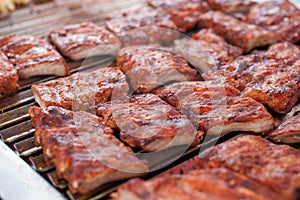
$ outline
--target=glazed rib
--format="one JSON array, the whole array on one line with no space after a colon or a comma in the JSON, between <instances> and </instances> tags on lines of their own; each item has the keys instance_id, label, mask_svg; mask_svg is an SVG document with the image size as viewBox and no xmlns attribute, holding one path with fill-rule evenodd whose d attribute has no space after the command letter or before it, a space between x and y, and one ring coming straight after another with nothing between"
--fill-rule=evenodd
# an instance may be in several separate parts
<instances>
[{"instance_id":1,"label":"glazed rib","mask_svg":"<svg viewBox=\"0 0 300 200\"><path fill-rule=\"evenodd\" d=\"M274 141L283 143L290 144L300 143L300 114L298 114L289 118L280 125L276 130L269 134L269 138Z\"/></svg>"},{"instance_id":2,"label":"glazed rib","mask_svg":"<svg viewBox=\"0 0 300 200\"><path fill-rule=\"evenodd\" d=\"M164 50L159 48L145 47L140 47L131 47L122 49L117 58L117 66L124 72L130 83L133 89L137 94L150 92L153 89L172 81L176 81L197 80L198 77L197 70L190 67L187 61L180 56L175 53Z\"/></svg>"},{"instance_id":3,"label":"glazed rib","mask_svg":"<svg viewBox=\"0 0 300 200\"><path fill-rule=\"evenodd\" d=\"M0 37L0 49L4 52L15 67L17 69L20 79L25 79L33 76L46 75L50 75L65 76L69 74L69 70L67 65L65 61L59 53L45 40L38 37L26 35L19 36L15 35Z\"/></svg>"},{"instance_id":4,"label":"glazed rib","mask_svg":"<svg viewBox=\"0 0 300 200\"><path fill-rule=\"evenodd\" d=\"M255 2L250 0L209 0L207 1L212 8L216 10L219 10L226 13L232 13L247 12L254 4L255 6Z\"/></svg>"},{"instance_id":5,"label":"glazed rib","mask_svg":"<svg viewBox=\"0 0 300 200\"><path fill-rule=\"evenodd\" d=\"M253 99L240 94L240 92L230 85L212 81L207 81L205 82L186 82L176 83L156 89L153 92L173 106L182 113L186 115L197 125L200 130L212 135L216 135L225 134L234 131L251 131L259 133L270 131L273 127L274 122L272 117L263 106L263 105Z\"/></svg>"},{"instance_id":6,"label":"glazed rib","mask_svg":"<svg viewBox=\"0 0 300 200\"><path fill-rule=\"evenodd\" d=\"M134 179L119 187L117 191L111 195L113 200L123 200L132 199L136 200L165 199L195 199L204 200L208 199L215 200L220 200L251 199L255 200L270 199L280 199L282 198L265 186L260 183L245 176L231 171L225 168L220 168L218 169L208 169L196 170L184 175L167 175L160 177L158 177L145 181L138 179Z\"/></svg>"},{"instance_id":7,"label":"glazed rib","mask_svg":"<svg viewBox=\"0 0 300 200\"><path fill-rule=\"evenodd\" d=\"M50 106L57 106L65 108L71 110L71 109L76 110L86 109L90 108L99 103L110 101L113 98L117 98L128 94L129 88L125 76L119 69L111 67L104 67L91 72L79 73L74 74L68 77L49 81L44 83L37 84L32 86L32 91L34 95L36 101L41 107L46 108Z\"/></svg>"},{"instance_id":8,"label":"glazed rib","mask_svg":"<svg viewBox=\"0 0 300 200\"><path fill-rule=\"evenodd\" d=\"M223 13L219 11L210 11L200 15L199 20L198 26L201 28L212 28L217 34L221 36L230 43L237 46L242 48L244 52L250 52L253 48L261 46L269 45L275 43L279 40L279 36L271 31L268 31L258 26L251 24L246 23L237 19L232 16Z\"/></svg>"},{"instance_id":9,"label":"glazed rib","mask_svg":"<svg viewBox=\"0 0 300 200\"><path fill-rule=\"evenodd\" d=\"M99 104L97 110L96 109L97 114L103 117L107 125L113 128L120 130L120 139L133 147L138 147L146 151L156 151L178 145L185 145L198 144L202 139L203 133L196 130L190 120L189 120L178 112L174 108L163 101L157 96L153 94L145 94L141 95L136 95L129 97L121 98L121 99L104 104Z\"/></svg>"},{"instance_id":10,"label":"glazed rib","mask_svg":"<svg viewBox=\"0 0 300 200\"><path fill-rule=\"evenodd\" d=\"M231 61L242 54L241 49L232 45L228 44L223 38L214 33L213 29L202 29L197 33L192 35L192 39L186 38L179 39L175 41L175 51L179 52L180 54L194 66L198 68L203 72L207 71L211 69L216 66L218 66Z\"/></svg>"},{"instance_id":11,"label":"glazed rib","mask_svg":"<svg viewBox=\"0 0 300 200\"><path fill-rule=\"evenodd\" d=\"M246 18L248 22L261 26L268 30L276 32L281 38L282 41L296 42L300 40L300 10L294 5L290 2L286 0L271 0L256 5L251 8Z\"/></svg>"},{"instance_id":12,"label":"glazed rib","mask_svg":"<svg viewBox=\"0 0 300 200\"><path fill-rule=\"evenodd\" d=\"M243 93L251 97L265 105L269 108L279 113L288 113L296 103L298 99L299 92L300 56L298 47L289 43L279 43L270 46L267 52L255 52L252 54L246 56L240 57L231 63L226 65L217 67L203 74L202 75L205 80L217 80L224 77L226 81L231 83Z\"/></svg>"},{"instance_id":13,"label":"glazed rib","mask_svg":"<svg viewBox=\"0 0 300 200\"><path fill-rule=\"evenodd\" d=\"M69 188L71 192L85 194L90 192L96 188L108 182L124 179L135 176L147 171L147 167L146 162L138 159L134 156L132 151L113 136L113 130L106 126L101 118L83 111L73 112L57 107L50 107L47 111L37 107L32 107L29 111L38 135L34 136L42 139L42 144L44 155L46 162L55 165L58 176L67 180L69 184Z\"/></svg>"},{"instance_id":14,"label":"glazed rib","mask_svg":"<svg viewBox=\"0 0 300 200\"><path fill-rule=\"evenodd\" d=\"M106 55L111 55L115 56L118 52L121 47L121 43L117 37L108 31L101 27L91 22L84 22L76 24L68 25L52 31L49 35L50 40L59 50L62 54L72 60L78 60L93 56Z\"/></svg>"},{"instance_id":15,"label":"glazed rib","mask_svg":"<svg viewBox=\"0 0 300 200\"><path fill-rule=\"evenodd\" d=\"M19 87L18 82L18 76L17 71L8 59L6 55L2 52L0 50L0 72L1 76L0 81L0 99L3 99L13 95L17 93Z\"/></svg>"}]
</instances>

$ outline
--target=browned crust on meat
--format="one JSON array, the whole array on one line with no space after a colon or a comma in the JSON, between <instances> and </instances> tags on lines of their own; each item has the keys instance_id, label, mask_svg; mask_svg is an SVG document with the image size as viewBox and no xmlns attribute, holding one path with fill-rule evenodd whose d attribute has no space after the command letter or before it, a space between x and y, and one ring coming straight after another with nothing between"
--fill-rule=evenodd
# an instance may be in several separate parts
<instances>
[{"instance_id":1,"label":"browned crust on meat","mask_svg":"<svg viewBox=\"0 0 300 200\"><path fill-rule=\"evenodd\" d=\"M83 22L76 24L68 25L52 31L49 35L50 40L59 50L62 54L70 59L75 60L85 58L93 54L93 51L97 51L100 56L101 55L105 55L109 54L116 55L121 46L121 43L117 37L105 29L91 22ZM73 55L83 48L90 48L90 52L84 56L79 58L78 58ZM98 52L98 48L100 48L103 46L102 52L100 51Z\"/></svg>"},{"instance_id":2,"label":"browned crust on meat","mask_svg":"<svg viewBox=\"0 0 300 200\"><path fill-rule=\"evenodd\" d=\"M226 13L232 13L247 12L252 6L256 4L254 1L248 0L208 0L209 5L214 9L217 10L219 10Z\"/></svg>"},{"instance_id":3,"label":"browned crust on meat","mask_svg":"<svg viewBox=\"0 0 300 200\"><path fill-rule=\"evenodd\" d=\"M103 117L107 125L120 130L120 134L121 140L134 147L138 147L146 151L154 151L173 146L184 144L186 145L197 144L202 140L203 134L198 132L197 131L189 120L185 116L178 114L180 113L163 101L157 96L153 94L145 94L141 95L136 95L126 98L124 98L104 104L99 104L97 110L97 114Z\"/></svg>"},{"instance_id":4,"label":"browned crust on meat","mask_svg":"<svg viewBox=\"0 0 300 200\"><path fill-rule=\"evenodd\" d=\"M111 67L106 67L91 72L81 73L77 73L65 78L62 78L35 85L32 86L32 91L34 94L36 101L44 108L51 106L56 106L71 110L71 109L76 110L87 109L92 107L97 104L109 101L113 98L117 98L128 94L129 88L125 76L119 69Z\"/></svg>"},{"instance_id":5,"label":"browned crust on meat","mask_svg":"<svg viewBox=\"0 0 300 200\"><path fill-rule=\"evenodd\" d=\"M3 99L13 95L17 93L19 87L18 82L18 76L17 71L8 59L4 53L0 51L0 76L1 74L0 83L0 99Z\"/></svg>"},{"instance_id":6,"label":"browned crust on meat","mask_svg":"<svg viewBox=\"0 0 300 200\"><path fill-rule=\"evenodd\" d=\"M244 52L248 52L252 50L252 49L256 47L263 46L275 43L280 39L278 35L272 32L266 30L258 26L240 21L232 16L225 14L219 11L210 11L200 15L199 20L198 26L201 28L205 27L206 28L211 28L218 34L226 39L229 43L233 44L242 48Z\"/></svg>"},{"instance_id":7,"label":"browned crust on meat","mask_svg":"<svg viewBox=\"0 0 300 200\"><path fill-rule=\"evenodd\" d=\"M270 133L268 137L272 140L278 142L290 144L300 143L300 114L295 115L297 116L293 116L284 121L276 130L271 133Z\"/></svg>"},{"instance_id":8,"label":"browned crust on meat","mask_svg":"<svg viewBox=\"0 0 300 200\"><path fill-rule=\"evenodd\" d=\"M153 89L172 81L176 81L197 80L198 78L197 70L190 67L187 61L180 56L175 53L171 52L161 49L157 48L137 47L130 47L122 50L119 54L117 58L117 64L120 68L126 75L132 87L136 93L145 93L149 92Z\"/></svg>"}]
</instances>

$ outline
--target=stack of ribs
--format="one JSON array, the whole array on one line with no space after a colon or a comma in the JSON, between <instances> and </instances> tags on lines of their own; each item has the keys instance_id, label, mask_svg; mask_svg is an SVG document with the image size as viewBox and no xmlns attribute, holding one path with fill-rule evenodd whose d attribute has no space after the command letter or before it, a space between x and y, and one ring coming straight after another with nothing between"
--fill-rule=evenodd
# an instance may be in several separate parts
<instances>
[{"instance_id":1,"label":"stack of ribs","mask_svg":"<svg viewBox=\"0 0 300 200\"><path fill-rule=\"evenodd\" d=\"M199 199L258 199L296 199L300 184L300 151L285 145L276 145L258 136L246 135L228 141L209 149L196 157L155 178L145 181L138 179L134 179L123 185L118 188L117 192L112 194L112 199L170 199L175 196L179 199L190 199L194 198Z\"/></svg>"},{"instance_id":2,"label":"stack of ribs","mask_svg":"<svg viewBox=\"0 0 300 200\"><path fill-rule=\"evenodd\" d=\"M192 39L188 38L184 38L176 40L174 50L180 54L188 61L194 66L203 72L205 72L211 69L215 66L219 66L229 62L233 60L242 54L242 50L237 47L227 43L223 38L218 35L211 29L202 29L197 33L192 35Z\"/></svg>"},{"instance_id":3,"label":"stack of ribs","mask_svg":"<svg viewBox=\"0 0 300 200\"><path fill-rule=\"evenodd\" d=\"M106 55L116 55L121 47L121 43L118 38L107 30L91 22L81 22L83 23L68 25L52 31L49 36L50 41L55 45L64 56L72 60L78 60L93 56Z\"/></svg>"},{"instance_id":4,"label":"stack of ribs","mask_svg":"<svg viewBox=\"0 0 300 200\"><path fill-rule=\"evenodd\" d=\"M132 150L122 144L113 134L113 130L105 125L103 119L94 115L81 111L75 112L52 106L45 110L37 107L31 107L29 111L34 125L37 131L35 137L37 143L42 145L46 162L55 165L57 174L59 178L63 178L67 180L69 184L69 188L71 192L85 194L102 185L109 182L139 175L147 171L148 169L146 161L140 160L135 156Z\"/></svg>"},{"instance_id":5,"label":"stack of ribs","mask_svg":"<svg viewBox=\"0 0 300 200\"><path fill-rule=\"evenodd\" d=\"M0 50L3 51L15 67L17 69L20 79L25 79L33 76L46 75L50 75L65 76L69 74L69 70L65 61L62 57L55 49L53 46L51 46L47 40L38 37L27 35L18 36L16 35L12 35L10 36L5 36L0 38Z\"/></svg>"},{"instance_id":6,"label":"stack of ribs","mask_svg":"<svg viewBox=\"0 0 300 200\"><path fill-rule=\"evenodd\" d=\"M203 74L204 80L211 80L223 78L227 81L231 83L243 93L250 97L251 97L267 106L269 108L279 113L286 113L292 109L292 108L297 102L299 94L299 81L300 67L299 63L300 53L299 47L285 42L272 45L266 52L254 52L249 55L240 57L227 65L219 66Z\"/></svg>"},{"instance_id":7,"label":"stack of ribs","mask_svg":"<svg viewBox=\"0 0 300 200\"><path fill-rule=\"evenodd\" d=\"M273 129L274 123L273 117L268 112L263 105L251 98L245 96L232 86L228 84L223 84L222 82L214 81L199 82L195 81L196 82L186 82L176 83L156 89L152 92L154 93L173 106L182 113L188 116L199 129L211 135L220 135L235 131L250 131L259 133L264 132L268 132Z\"/></svg>"}]
</instances>

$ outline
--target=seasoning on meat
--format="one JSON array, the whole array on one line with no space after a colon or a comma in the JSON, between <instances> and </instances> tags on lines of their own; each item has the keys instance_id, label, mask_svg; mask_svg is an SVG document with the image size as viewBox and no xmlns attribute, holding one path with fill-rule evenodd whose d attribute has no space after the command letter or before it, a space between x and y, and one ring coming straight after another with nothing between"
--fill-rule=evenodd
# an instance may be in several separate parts
<instances>
[{"instance_id":1,"label":"seasoning on meat","mask_svg":"<svg viewBox=\"0 0 300 200\"><path fill-rule=\"evenodd\" d=\"M105 102L110 101L112 97L116 98L127 95L129 90L129 87L126 81L125 75L118 69L113 67L104 67L91 72L87 72L77 73L67 77L49 81L44 83L37 84L32 86L32 91L34 95L36 101L41 107L45 108L53 105L65 108L71 110L81 110L90 108L97 104Z\"/></svg>"},{"instance_id":2,"label":"seasoning on meat","mask_svg":"<svg viewBox=\"0 0 300 200\"><path fill-rule=\"evenodd\" d=\"M0 82L0 99L3 99L13 95L17 93L19 87L18 82L18 76L17 71L8 59L4 53L0 51L0 73L1 77Z\"/></svg>"},{"instance_id":3,"label":"seasoning on meat","mask_svg":"<svg viewBox=\"0 0 300 200\"><path fill-rule=\"evenodd\" d=\"M229 44L221 37L214 33L213 29L202 29L197 33L192 35L192 39L186 38L179 39L175 41L175 51L178 52L187 60L194 66L198 68L203 72L207 71L211 69L216 66L222 65L233 60L242 54L242 50L239 48Z\"/></svg>"},{"instance_id":4,"label":"seasoning on meat","mask_svg":"<svg viewBox=\"0 0 300 200\"><path fill-rule=\"evenodd\" d=\"M69 74L69 70L67 65L65 61L59 53L44 39L38 37L27 35L23 35L19 36L15 35L5 36L0 38L0 48L6 55L13 64L17 70L19 75L20 79L25 79L33 76L46 75L50 75L65 76Z\"/></svg>"},{"instance_id":5,"label":"seasoning on meat","mask_svg":"<svg viewBox=\"0 0 300 200\"><path fill-rule=\"evenodd\" d=\"M157 96L153 94L144 94L140 95L136 95L129 97L125 97L115 101L109 102L105 104L99 104L96 113L104 118L106 124L111 127L120 130L120 139L133 147L138 147L146 151L155 151L171 147L172 146L197 144L202 140L203 134L202 132L198 132L190 121L186 117L182 115L171 106L162 100Z\"/></svg>"},{"instance_id":6,"label":"seasoning on meat","mask_svg":"<svg viewBox=\"0 0 300 200\"><path fill-rule=\"evenodd\" d=\"M248 0L207 0L207 1L212 8L216 10L219 10L226 13L232 13L247 12L252 6L256 4L254 1Z\"/></svg>"},{"instance_id":7,"label":"seasoning on meat","mask_svg":"<svg viewBox=\"0 0 300 200\"><path fill-rule=\"evenodd\" d=\"M262 104L250 98L243 95L236 89L232 86L228 84L224 84L220 82L215 81L195 82L186 82L176 83L156 89L153 92L173 106L183 114L187 115L195 124L199 126L199 129L211 135L220 135L235 131L250 131L260 133L264 133L273 129L274 123L273 117L269 114Z\"/></svg>"},{"instance_id":8,"label":"seasoning on meat","mask_svg":"<svg viewBox=\"0 0 300 200\"><path fill-rule=\"evenodd\" d=\"M229 15L223 13L219 11L210 11L200 15L199 20L198 26L201 28L211 28L219 35L223 37L227 41L232 44L242 48L244 52L248 52L252 50L252 49L256 47L269 45L275 43L280 39L278 35L270 31L264 29L256 25L247 23L239 20Z\"/></svg>"},{"instance_id":9,"label":"seasoning on meat","mask_svg":"<svg viewBox=\"0 0 300 200\"><path fill-rule=\"evenodd\" d=\"M83 22L76 24L68 25L52 31L49 35L50 40L59 50L62 54L72 60L78 60L93 56L106 55L111 55L115 56L118 52L121 47L121 42L116 36L105 29L91 22Z\"/></svg>"},{"instance_id":10,"label":"seasoning on meat","mask_svg":"<svg viewBox=\"0 0 300 200\"><path fill-rule=\"evenodd\" d=\"M129 80L131 86L136 93L147 93L153 89L172 81L176 81L197 80L198 77L197 70L190 67L187 61L177 54L163 49L147 47L140 47L136 46L122 49L117 58L117 65L125 74Z\"/></svg>"}]
</instances>

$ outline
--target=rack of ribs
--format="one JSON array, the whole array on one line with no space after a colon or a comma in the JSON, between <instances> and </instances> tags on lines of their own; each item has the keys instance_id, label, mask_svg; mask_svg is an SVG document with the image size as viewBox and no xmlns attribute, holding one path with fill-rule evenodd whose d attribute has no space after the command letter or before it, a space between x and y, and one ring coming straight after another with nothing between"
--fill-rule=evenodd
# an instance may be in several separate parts
<instances>
[{"instance_id":1,"label":"rack of ribs","mask_svg":"<svg viewBox=\"0 0 300 200\"><path fill-rule=\"evenodd\" d=\"M83 111L74 112L66 110L62 108L54 107L49 107L49 111L36 107L32 107L29 112L32 118L33 124L37 130L37 134L36 138L42 138L41 142L46 162L55 165L57 174L59 178L63 178L67 180L69 184L69 188L72 193L76 193L85 194L108 182L124 179L140 175L148 170L146 161L139 160L129 148L124 146L113 134L113 130L105 125L103 119ZM66 121L60 121L66 119Z\"/></svg>"},{"instance_id":2,"label":"rack of ribs","mask_svg":"<svg viewBox=\"0 0 300 200\"><path fill-rule=\"evenodd\" d=\"M203 135L202 131L197 131L190 120L187 119L186 116L182 115L174 108L162 100L157 96L153 94L143 94L139 95L134 95L130 97L126 97L104 104L99 104L96 111L97 115L102 116L104 119L107 126L120 130L120 139L133 147L137 147L150 152L168 148L172 146L183 145L192 145L199 144L202 139Z\"/></svg>"},{"instance_id":3,"label":"rack of ribs","mask_svg":"<svg viewBox=\"0 0 300 200\"><path fill-rule=\"evenodd\" d=\"M3 99L16 94L18 91L19 86L18 83L18 76L17 71L4 53L0 51L0 72L1 76L0 83L0 99Z\"/></svg>"},{"instance_id":4,"label":"rack of ribs","mask_svg":"<svg viewBox=\"0 0 300 200\"><path fill-rule=\"evenodd\" d=\"M187 115L198 127L201 130L211 135L220 135L235 131L250 131L258 133L263 133L268 132L273 129L274 123L273 117L269 114L262 104L251 98L245 96L232 86L218 81L210 81L200 82L194 81L196 82L186 82L176 83L156 89L152 92L154 93L173 106L183 114Z\"/></svg>"},{"instance_id":5,"label":"rack of ribs","mask_svg":"<svg viewBox=\"0 0 300 200\"><path fill-rule=\"evenodd\" d=\"M49 39L59 50L64 56L72 60L78 60L93 56L106 55L111 55L116 56L121 47L121 43L117 36L116 36L104 28L95 24L91 22L83 22L81 23L68 25L54 30L49 34Z\"/></svg>"},{"instance_id":6,"label":"rack of ribs","mask_svg":"<svg viewBox=\"0 0 300 200\"><path fill-rule=\"evenodd\" d=\"M203 74L202 75L205 80L216 80L223 78L228 82L232 84L245 94L251 97L265 105L269 108L279 113L286 113L291 110L298 100L299 92L300 57L299 48L293 44L287 43L279 43L270 46L267 52L255 52L249 55L240 57L229 64L217 67Z\"/></svg>"},{"instance_id":7,"label":"rack of ribs","mask_svg":"<svg viewBox=\"0 0 300 200\"><path fill-rule=\"evenodd\" d=\"M219 66L224 64L233 60L242 54L242 50L235 46L228 44L223 38L216 34L214 32L212 29L202 29L197 33L192 35L192 39L188 38L184 38L180 39L174 41L175 45L174 50L180 54L194 66L201 70L203 73L211 69L215 66Z\"/></svg>"},{"instance_id":8,"label":"rack of ribs","mask_svg":"<svg viewBox=\"0 0 300 200\"><path fill-rule=\"evenodd\" d=\"M223 13L219 11L210 11L200 15L198 24L199 28L211 28L219 35L223 37L227 41L232 44L242 48L245 53L249 52L256 47L269 45L275 43L280 39L278 35L270 31L264 29L256 25L247 23L237 19L234 17Z\"/></svg>"},{"instance_id":9,"label":"rack of ribs","mask_svg":"<svg viewBox=\"0 0 300 200\"><path fill-rule=\"evenodd\" d=\"M117 58L117 66L124 72L126 76L129 80L130 84L133 89L137 94L150 92L153 89L170 82L175 81L179 81L196 80L199 78L196 69L191 68L186 60L179 55L170 51L159 48L145 47L135 46L122 49Z\"/></svg>"},{"instance_id":10,"label":"rack of ribs","mask_svg":"<svg viewBox=\"0 0 300 200\"><path fill-rule=\"evenodd\" d=\"M32 91L34 95L36 101L41 107L45 108L51 106L57 106L65 108L71 110L79 110L88 109L100 103L110 101L112 97L116 98L127 95L129 90L129 87L126 81L125 75L118 68L112 67L104 67L91 72L82 72L76 73L68 77L53 80L35 85L32 86Z\"/></svg>"},{"instance_id":11,"label":"rack of ribs","mask_svg":"<svg viewBox=\"0 0 300 200\"><path fill-rule=\"evenodd\" d=\"M34 76L46 75L50 75L65 76L69 74L69 70L67 64L63 58L47 40L35 36L25 35L13 35L7 36L0 37L0 48L6 55L18 71L19 77L21 79L25 79Z\"/></svg>"}]
</instances>

